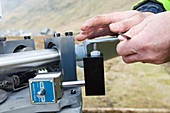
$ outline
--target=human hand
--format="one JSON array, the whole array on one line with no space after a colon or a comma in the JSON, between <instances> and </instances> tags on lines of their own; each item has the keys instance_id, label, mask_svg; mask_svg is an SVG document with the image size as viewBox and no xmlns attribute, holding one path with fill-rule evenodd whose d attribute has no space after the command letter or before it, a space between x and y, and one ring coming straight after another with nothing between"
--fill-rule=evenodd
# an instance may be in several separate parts
<instances>
[{"instance_id":1,"label":"human hand","mask_svg":"<svg viewBox=\"0 0 170 113\"><path fill-rule=\"evenodd\" d=\"M130 37L132 38L129 40L126 39L121 36L117 37L122 41L117 45L117 51L120 56L122 56L123 60L127 63L140 62L146 63L161 64L170 61L170 16L170 12L166 12L158 14L157 14L147 17L144 21L137 25L133 27L127 32L124 34Z\"/></svg>"},{"instance_id":2,"label":"human hand","mask_svg":"<svg viewBox=\"0 0 170 113\"><path fill-rule=\"evenodd\" d=\"M81 41L87 38L90 39L97 37L109 35L113 36L114 35L120 32L124 32L128 31L131 27L136 25L143 21L145 18L153 14L148 12L143 13L133 10L131 11L121 12L106 14L100 15L92 18L88 20L83 24L81 28L82 32L77 36L77 40L80 41Z\"/></svg>"}]
</instances>

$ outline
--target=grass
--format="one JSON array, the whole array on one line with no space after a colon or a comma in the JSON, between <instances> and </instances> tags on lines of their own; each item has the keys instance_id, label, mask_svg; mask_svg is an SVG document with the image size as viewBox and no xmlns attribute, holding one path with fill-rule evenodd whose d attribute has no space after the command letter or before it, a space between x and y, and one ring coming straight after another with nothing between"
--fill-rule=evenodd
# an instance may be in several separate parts
<instances>
[{"instance_id":1,"label":"grass","mask_svg":"<svg viewBox=\"0 0 170 113\"><path fill-rule=\"evenodd\" d=\"M170 77L167 73L162 67L162 66L146 64L138 63L128 65L122 62L120 58L115 58L105 62L105 70L107 70L105 74L106 84L106 96L98 97L89 97L85 96L84 91L83 89L83 101L84 103L83 108L87 108L98 107L96 108L105 107L128 108L170 108Z\"/></svg>"},{"instance_id":2,"label":"grass","mask_svg":"<svg viewBox=\"0 0 170 113\"><path fill-rule=\"evenodd\" d=\"M161 79L157 81L159 82L158 83L162 84L163 85L170 85L170 79Z\"/></svg>"}]
</instances>

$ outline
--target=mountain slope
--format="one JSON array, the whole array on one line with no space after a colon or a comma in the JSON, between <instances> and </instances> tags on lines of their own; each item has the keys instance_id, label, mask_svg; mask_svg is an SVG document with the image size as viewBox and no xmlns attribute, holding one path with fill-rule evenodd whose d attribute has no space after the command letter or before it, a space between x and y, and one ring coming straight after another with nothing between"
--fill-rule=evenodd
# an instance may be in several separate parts
<instances>
[{"instance_id":1,"label":"mountain slope","mask_svg":"<svg viewBox=\"0 0 170 113\"><path fill-rule=\"evenodd\" d=\"M126 10L131 8L132 5L138 1L139 0L131 0L130 2L126 0L120 0L122 1L114 0L63 0L12 0L2 0L3 14L3 21L0 25L1 29L10 29L8 30L14 29L18 30L19 29L25 29L35 31L40 29L47 28L46 27L61 31L72 30L78 30L78 29L83 22L85 20L90 17L103 13Z\"/></svg>"}]
</instances>

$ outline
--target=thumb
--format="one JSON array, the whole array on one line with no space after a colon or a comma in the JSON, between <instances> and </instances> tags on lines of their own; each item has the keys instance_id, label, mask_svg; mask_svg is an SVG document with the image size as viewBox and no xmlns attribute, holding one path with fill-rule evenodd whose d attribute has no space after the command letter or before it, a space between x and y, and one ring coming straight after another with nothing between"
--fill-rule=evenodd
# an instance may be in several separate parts
<instances>
[{"instance_id":1,"label":"thumb","mask_svg":"<svg viewBox=\"0 0 170 113\"><path fill-rule=\"evenodd\" d=\"M140 49L143 44L142 43L141 39L144 33L143 34L143 29L144 29L146 24L144 23L140 23L142 24L139 24L133 27L127 32L123 35L127 36L132 38L130 39L126 39L125 37L124 40L120 41L120 42L117 46L117 51L120 56L126 56L134 54L138 54L137 53ZM121 35L117 38L121 39L121 37L124 38L121 36Z\"/></svg>"},{"instance_id":2,"label":"thumb","mask_svg":"<svg viewBox=\"0 0 170 113\"><path fill-rule=\"evenodd\" d=\"M142 24L141 25L137 25L131 28L130 30L123 34L121 32L117 33L121 35L118 36L118 38L120 41L128 40L132 38L136 37L136 35L137 35L143 30L145 26ZM126 39L126 37L127 37L127 38Z\"/></svg>"}]
</instances>

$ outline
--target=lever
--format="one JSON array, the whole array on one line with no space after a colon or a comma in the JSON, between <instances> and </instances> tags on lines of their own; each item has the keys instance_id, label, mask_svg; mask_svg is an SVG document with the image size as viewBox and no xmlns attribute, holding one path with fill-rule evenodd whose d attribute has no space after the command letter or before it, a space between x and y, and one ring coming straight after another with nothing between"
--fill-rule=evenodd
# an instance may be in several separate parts
<instances>
[{"instance_id":1,"label":"lever","mask_svg":"<svg viewBox=\"0 0 170 113\"><path fill-rule=\"evenodd\" d=\"M67 87L81 87L85 85L85 81L83 80L79 80L81 81L74 81L64 82L63 81L62 86L66 88Z\"/></svg>"}]
</instances>

